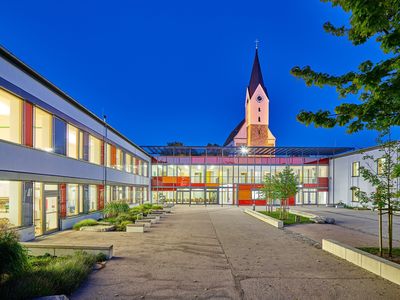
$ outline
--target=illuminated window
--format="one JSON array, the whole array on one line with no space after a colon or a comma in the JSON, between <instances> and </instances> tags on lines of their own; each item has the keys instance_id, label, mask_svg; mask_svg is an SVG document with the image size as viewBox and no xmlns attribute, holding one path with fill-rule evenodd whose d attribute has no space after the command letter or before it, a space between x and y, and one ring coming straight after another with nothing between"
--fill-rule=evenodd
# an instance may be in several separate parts
<instances>
[{"instance_id":1,"label":"illuminated window","mask_svg":"<svg viewBox=\"0 0 400 300\"><path fill-rule=\"evenodd\" d=\"M358 162L353 162L352 165L352 177L359 177L360 173L359 172L360 163Z\"/></svg>"},{"instance_id":2,"label":"illuminated window","mask_svg":"<svg viewBox=\"0 0 400 300\"><path fill-rule=\"evenodd\" d=\"M122 153L121 149L117 148L116 151L116 167L118 170L122 170L122 157L123 153Z\"/></svg>"},{"instance_id":3,"label":"illuminated window","mask_svg":"<svg viewBox=\"0 0 400 300\"><path fill-rule=\"evenodd\" d=\"M8 220L12 227L21 225L21 203L22 205L21 198L22 194L21 187L21 182L15 181L0 181L0 220L3 219Z\"/></svg>"},{"instance_id":4,"label":"illuminated window","mask_svg":"<svg viewBox=\"0 0 400 300\"><path fill-rule=\"evenodd\" d=\"M68 143L67 156L73 158L78 159L79 145L78 138L79 140L79 130L75 127L71 125L68 124L67 129L68 133L67 138L68 136Z\"/></svg>"},{"instance_id":5,"label":"illuminated window","mask_svg":"<svg viewBox=\"0 0 400 300\"><path fill-rule=\"evenodd\" d=\"M131 154L130 156L127 152L126 154L125 161L125 168L126 172L132 173L131 172L132 168L131 163Z\"/></svg>"},{"instance_id":6,"label":"illuminated window","mask_svg":"<svg viewBox=\"0 0 400 300\"><path fill-rule=\"evenodd\" d=\"M83 160L84 158L84 133L81 131L79 131L79 148L78 146L79 152L79 159Z\"/></svg>"},{"instance_id":7,"label":"illuminated window","mask_svg":"<svg viewBox=\"0 0 400 300\"><path fill-rule=\"evenodd\" d=\"M91 135L89 137L89 162L97 164L100 164L101 162L101 141Z\"/></svg>"},{"instance_id":8,"label":"illuminated window","mask_svg":"<svg viewBox=\"0 0 400 300\"><path fill-rule=\"evenodd\" d=\"M21 113L22 101L17 97L1 89L0 90L0 139L16 143L21 143Z\"/></svg>"},{"instance_id":9,"label":"illuminated window","mask_svg":"<svg viewBox=\"0 0 400 300\"><path fill-rule=\"evenodd\" d=\"M379 158L377 161L377 171L378 175L383 175L384 173L385 162L386 162L385 158Z\"/></svg>"},{"instance_id":10,"label":"illuminated window","mask_svg":"<svg viewBox=\"0 0 400 300\"><path fill-rule=\"evenodd\" d=\"M77 215L79 212L79 191L78 184L68 184L67 187L67 197L66 210L67 216Z\"/></svg>"},{"instance_id":11,"label":"illuminated window","mask_svg":"<svg viewBox=\"0 0 400 300\"><path fill-rule=\"evenodd\" d=\"M89 185L89 211L93 211L97 210L97 202L98 197L97 193L98 193L97 189L97 185Z\"/></svg>"},{"instance_id":12,"label":"illuminated window","mask_svg":"<svg viewBox=\"0 0 400 300\"><path fill-rule=\"evenodd\" d=\"M52 144L52 115L36 107L35 106L34 123L34 146L35 148L51 152L53 151Z\"/></svg>"},{"instance_id":13,"label":"illuminated window","mask_svg":"<svg viewBox=\"0 0 400 300\"><path fill-rule=\"evenodd\" d=\"M109 144L107 144L106 147L106 166L111 168L112 166L112 162L111 158L112 156L112 146Z\"/></svg>"},{"instance_id":14,"label":"illuminated window","mask_svg":"<svg viewBox=\"0 0 400 300\"><path fill-rule=\"evenodd\" d=\"M357 196L357 192L361 190L360 189L356 187L353 187L351 188L352 192L352 202L359 202L359 197Z\"/></svg>"}]
</instances>

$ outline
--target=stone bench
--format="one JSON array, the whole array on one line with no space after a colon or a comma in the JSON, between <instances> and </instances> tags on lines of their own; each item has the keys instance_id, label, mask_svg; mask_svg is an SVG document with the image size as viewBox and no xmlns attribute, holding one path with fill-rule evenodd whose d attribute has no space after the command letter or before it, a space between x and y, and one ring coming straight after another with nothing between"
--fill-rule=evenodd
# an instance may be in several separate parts
<instances>
[{"instance_id":1,"label":"stone bench","mask_svg":"<svg viewBox=\"0 0 400 300\"><path fill-rule=\"evenodd\" d=\"M155 216L148 216L150 215L147 216L142 218L142 220L150 220L152 224L156 224L158 222Z\"/></svg>"},{"instance_id":2,"label":"stone bench","mask_svg":"<svg viewBox=\"0 0 400 300\"><path fill-rule=\"evenodd\" d=\"M160 220L160 216L159 215L149 214L150 215L146 215L148 216L146 217L155 218L158 223Z\"/></svg>"},{"instance_id":3,"label":"stone bench","mask_svg":"<svg viewBox=\"0 0 400 300\"><path fill-rule=\"evenodd\" d=\"M127 224L126 227L126 232L134 232L143 233L148 230L147 229L146 225L143 223L139 223L141 224Z\"/></svg>"},{"instance_id":4,"label":"stone bench","mask_svg":"<svg viewBox=\"0 0 400 300\"><path fill-rule=\"evenodd\" d=\"M101 245L97 246L89 245L77 245L55 244L50 244L39 242L24 242L20 244L27 248L29 255L36 256L41 256L47 253L53 256L63 256L70 255L78 251L83 251L92 254L96 255L102 253L109 259L113 257L113 245Z\"/></svg>"},{"instance_id":5,"label":"stone bench","mask_svg":"<svg viewBox=\"0 0 400 300\"><path fill-rule=\"evenodd\" d=\"M147 227L150 228L152 223L151 220L139 219L141 220L137 220L136 219L135 224L143 224Z\"/></svg>"}]
</instances>

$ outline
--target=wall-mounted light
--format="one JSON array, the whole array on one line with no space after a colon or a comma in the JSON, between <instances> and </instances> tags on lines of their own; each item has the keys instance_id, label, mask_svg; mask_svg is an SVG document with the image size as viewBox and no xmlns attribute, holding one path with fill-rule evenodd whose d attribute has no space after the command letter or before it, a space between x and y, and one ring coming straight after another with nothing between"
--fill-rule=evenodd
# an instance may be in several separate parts
<instances>
[{"instance_id":1,"label":"wall-mounted light","mask_svg":"<svg viewBox=\"0 0 400 300\"><path fill-rule=\"evenodd\" d=\"M240 149L240 153L243 155L247 155L249 153L249 149L245 146L242 146Z\"/></svg>"}]
</instances>

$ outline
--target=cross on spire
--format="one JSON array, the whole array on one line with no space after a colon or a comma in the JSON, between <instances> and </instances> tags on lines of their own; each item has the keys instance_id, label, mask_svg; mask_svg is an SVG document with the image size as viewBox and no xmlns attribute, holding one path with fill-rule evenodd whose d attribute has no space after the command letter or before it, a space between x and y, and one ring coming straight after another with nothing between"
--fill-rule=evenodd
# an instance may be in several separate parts
<instances>
[{"instance_id":1,"label":"cross on spire","mask_svg":"<svg viewBox=\"0 0 400 300\"><path fill-rule=\"evenodd\" d=\"M258 49L259 41L257 38L255 41L255 48Z\"/></svg>"}]
</instances>

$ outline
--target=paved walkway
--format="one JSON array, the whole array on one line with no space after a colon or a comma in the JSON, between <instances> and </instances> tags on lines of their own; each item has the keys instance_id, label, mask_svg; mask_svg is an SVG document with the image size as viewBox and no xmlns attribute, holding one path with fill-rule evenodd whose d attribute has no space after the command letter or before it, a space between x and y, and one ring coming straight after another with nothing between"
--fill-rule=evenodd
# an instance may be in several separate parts
<instances>
[{"instance_id":1,"label":"paved walkway","mask_svg":"<svg viewBox=\"0 0 400 300\"><path fill-rule=\"evenodd\" d=\"M114 244L116 258L108 262L105 269L93 272L86 283L72 295L72 299L266 299L399 299L400 287L310 245L288 231L276 229L243 213L240 209L233 207L177 207L174 214L146 234L112 233L66 232L46 238L46 242L69 243L91 243L106 242Z\"/></svg>"},{"instance_id":2,"label":"paved walkway","mask_svg":"<svg viewBox=\"0 0 400 300\"><path fill-rule=\"evenodd\" d=\"M325 225L315 226L312 224L298 225L287 228L293 231L305 235L316 241L321 242L322 238L327 238L336 240L356 247L363 246L378 246L378 214L369 210L355 210L339 208L308 206L296 206L294 209L328 217L333 217L336 221L336 225ZM393 245L400 248L400 216L394 216L393 233ZM387 216L383 216L383 236L387 238ZM387 239L384 237L384 245L388 244Z\"/></svg>"}]
</instances>

